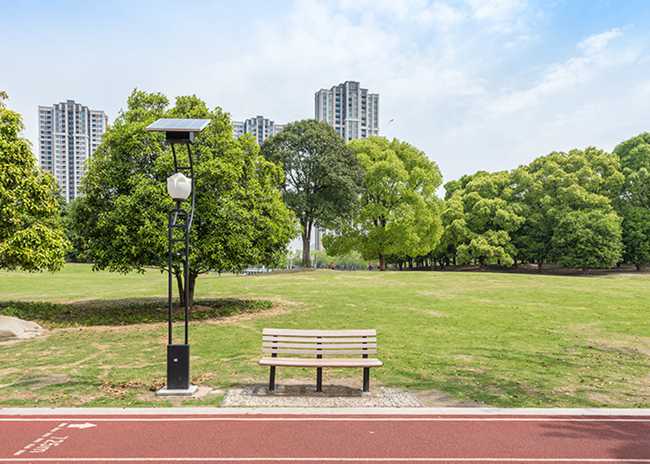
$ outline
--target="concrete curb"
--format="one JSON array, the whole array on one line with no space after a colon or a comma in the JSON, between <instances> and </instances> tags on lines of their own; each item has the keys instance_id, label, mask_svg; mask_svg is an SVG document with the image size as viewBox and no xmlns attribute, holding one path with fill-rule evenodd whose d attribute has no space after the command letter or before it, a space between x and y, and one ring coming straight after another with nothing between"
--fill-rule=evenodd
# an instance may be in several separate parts
<instances>
[{"instance_id":1,"label":"concrete curb","mask_svg":"<svg viewBox=\"0 0 650 464\"><path fill-rule=\"evenodd\" d=\"M461 415L481 416L485 415L548 416L650 416L650 409L582 408L469 408L465 407L429 408L281 408L227 408L205 407L180 407L178 408L0 408L0 416L7 416L90 415L94 416L103 415L398 415L402 416L435 415L442 415L446 416Z\"/></svg>"}]
</instances>

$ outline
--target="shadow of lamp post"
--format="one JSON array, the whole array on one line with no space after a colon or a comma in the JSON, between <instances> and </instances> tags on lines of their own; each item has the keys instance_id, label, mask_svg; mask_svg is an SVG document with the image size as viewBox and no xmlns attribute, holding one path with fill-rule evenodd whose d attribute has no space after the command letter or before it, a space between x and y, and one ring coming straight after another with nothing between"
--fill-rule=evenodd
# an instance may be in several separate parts
<instances>
[{"instance_id":1,"label":"shadow of lamp post","mask_svg":"<svg viewBox=\"0 0 650 464\"><path fill-rule=\"evenodd\" d=\"M211 120L203 119L159 119L147 127L146 131L164 132L166 144L170 146L173 154L174 172L167 180L167 192L176 204L168 214L168 336L167 353L167 385L156 393L161 396L192 396L198 388L190 383L189 312L190 306L189 268L190 234L195 204L195 194L194 155L191 148L196 135L208 125ZM183 272L184 332L184 344L173 344L173 282L172 273L174 266L182 265ZM176 151L178 145L186 145L187 159L181 162ZM189 199L189 204L183 204Z\"/></svg>"}]
</instances>

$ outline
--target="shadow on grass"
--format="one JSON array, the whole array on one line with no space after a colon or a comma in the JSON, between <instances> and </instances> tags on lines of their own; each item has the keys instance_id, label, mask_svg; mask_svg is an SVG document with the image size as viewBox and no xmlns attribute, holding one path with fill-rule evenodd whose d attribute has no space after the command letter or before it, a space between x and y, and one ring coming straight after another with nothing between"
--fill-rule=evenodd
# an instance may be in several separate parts
<instances>
[{"instance_id":1,"label":"shadow on grass","mask_svg":"<svg viewBox=\"0 0 650 464\"><path fill-rule=\"evenodd\" d=\"M111 325L115 326L148 323L157 323L167 321L167 301L163 299L149 298L140 299L102 300L92 300L68 303L30 302L0 302L0 315L13 316L21 319L33 321L52 327ZM208 300L196 300L190 314L190 319L195 321L233 316L240 314L258 312L270 309L273 304L269 301L230 299L212 299ZM174 312L174 319L182 319L183 309L175 305Z\"/></svg>"}]
</instances>

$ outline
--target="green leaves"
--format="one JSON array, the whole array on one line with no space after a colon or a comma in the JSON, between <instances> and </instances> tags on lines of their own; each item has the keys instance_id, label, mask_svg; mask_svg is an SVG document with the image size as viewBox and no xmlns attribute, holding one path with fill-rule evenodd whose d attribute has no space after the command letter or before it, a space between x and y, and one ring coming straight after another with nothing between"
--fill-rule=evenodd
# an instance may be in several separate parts
<instances>
[{"instance_id":1,"label":"green leaves","mask_svg":"<svg viewBox=\"0 0 650 464\"><path fill-rule=\"evenodd\" d=\"M566 153L555 152L535 160L527 166L518 169L515 174L516 184L515 188L522 199L525 210L526 221L515 241L522 259L540 264L551 261L567 267L594 268L611 267L621 259L621 224L613 208L613 203L619 193L624 180L620 171L617 157L593 147L583 150L572 150Z\"/></svg>"},{"instance_id":2,"label":"green leaves","mask_svg":"<svg viewBox=\"0 0 650 464\"><path fill-rule=\"evenodd\" d=\"M339 135L326 123L313 120L304 120L286 125L284 130L267 141L262 148L265 158L282 166L284 171L283 197L288 207L294 212L302 227L303 247L303 266L310 266L309 243L312 226L316 224L321 227L332 228L342 218L348 217L355 203L361 174L357 161Z\"/></svg>"},{"instance_id":3,"label":"green leaves","mask_svg":"<svg viewBox=\"0 0 650 464\"><path fill-rule=\"evenodd\" d=\"M72 211L75 233L87 247L84 254L94 262L96 268L122 272L141 271L147 266L157 266L166 270L167 248L167 214L173 205L165 190L165 179L174 171L170 149L164 146L160 135L147 132L143 129L158 117L186 117L211 119L211 123L198 137L193 149L200 154L195 165L196 183L196 207L191 236L190 268L192 282L196 275L210 271L237 271L250 264L272 264L285 249L294 232L292 214L281 201L279 168L263 158L256 144L246 137L234 141L228 116L219 109L209 110L203 101L194 96L177 98L175 107L168 109L166 98L160 94L149 94L135 90L128 100L128 108L108 131L103 142L90 162L82 184L84 195ZM187 156L185 148L179 148L177 153L180 159Z\"/></svg>"},{"instance_id":4,"label":"green leaves","mask_svg":"<svg viewBox=\"0 0 650 464\"><path fill-rule=\"evenodd\" d=\"M442 253L451 253L453 262L457 259L460 264L470 263L512 265L517 252L511 240L511 234L518 230L524 222L521 205L513 196L513 178L509 172L499 172L493 173L479 172L472 176L463 176L460 180L447 184L448 193L443 216L445 231L440 249Z\"/></svg>"},{"instance_id":5,"label":"green leaves","mask_svg":"<svg viewBox=\"0 0 650 464\"><path fill-rule=\"evenodd\" d=\"M56 184L52 176L37 167L29 142L18 136L23 127L20 115L6 108L3 101L6 97L6 93L0 91L0 268L13 270L20 269L28 271L57 270L63 265L65 252L68 245L61 222L61 215L58 201Z\"/></svg>"},{"instance_id":6,"label":"green leaves","mask_svg":"<svg viewBox=\"0 0 650 464\"><path fill-rule=\"evenodd\" d=\"M639 268L650 263L650 133L643 133L620 144L615 148L614 152L619 158L623 174L625 178L620 197L617 202L617 208L623 219L623 231L624 257L627 262L633 263Z\"/></svg>"},{"instance_id":7,"label":"green leaves","mask_svg":"<svg viewBox=\"0 0 650 464\"><path fill-rule=\"evenodd\" d=\"M348 146L356 156L363 170L363 183L357 206L351 219L341 222L337 228L337 236L328 238L326 245L329 253L342 254L354 249L360 252L365 259L379 259L382 270L386 256L415 256L427 254L436 246L442 232L440 220L440 202L435 193L441 182L441 175L437 165L422 152L409 144L396 140L390 141L380 136L351 141Z\"/></svg>"},{"instance_id":8,"label":"green leaves","mask_svg":"<svg viewBox=\"0 0 650 464\"><path fill-rule=\"evenodd\" d=\"M613 207L624 181L617 158L601 150L591 147L584 150L551 153L513 171L492 173L480 172L446 184L447 193L442 217L445 230L437 254L448 261L463 263L495 264L505 266L520 262L536 263L541 267L546 261L569 267L590 268L611 267L621 260L621 222Z\"/></svg>"}]
</instances>

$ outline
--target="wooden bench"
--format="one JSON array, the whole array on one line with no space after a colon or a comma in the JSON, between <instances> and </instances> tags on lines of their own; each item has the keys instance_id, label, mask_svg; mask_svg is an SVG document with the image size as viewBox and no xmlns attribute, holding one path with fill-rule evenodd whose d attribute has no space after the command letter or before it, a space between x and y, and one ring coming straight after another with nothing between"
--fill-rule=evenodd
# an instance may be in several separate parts
<instances>
[{"instance_id":1,"label":"wooden bench","mask_svg":"<svg viewBox=\"0 0 650 464\"><path fill-rule=\"evenodd\" d=\"M316 368L316 392L322 392L322 368L363 368L363 392L369 392L370 368L383 366L382 362L374 357L368 357L377 353L376 330L304 330L264 328L262 336L262 350L264 357L258 361L261 366L270 366L269 387L270 392L275 390L275 375L276 367L299 367Z\"/></svg>"}]
</instances>

